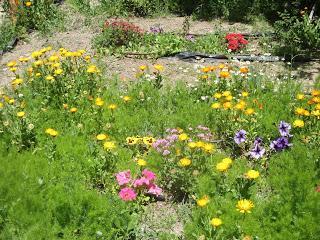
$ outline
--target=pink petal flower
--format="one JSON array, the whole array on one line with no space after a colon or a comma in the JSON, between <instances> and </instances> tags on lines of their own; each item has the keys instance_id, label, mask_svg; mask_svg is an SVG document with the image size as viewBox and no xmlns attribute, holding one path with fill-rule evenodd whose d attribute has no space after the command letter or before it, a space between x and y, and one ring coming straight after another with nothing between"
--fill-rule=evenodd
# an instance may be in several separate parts
<instances>
[{"instance_id":1,"label":"pink petal flower","mask_svg":"<svg viewBox=\"0 0 320 240\"><path fill-rule=\"evenodd\" d=\"M130 170L125 171L121 172L120 172L116 174L116 178L119 185L121 186L127 184L131 181L131 175Z\"/></svg>"},{"instance_id":2,"label":"pink petal flower","mask_svg":"<svg viewBox=\"0 0 320 240\"><path fill-rule=\"evenodd\" d=\"M120 198L124 201L132 201L136 199L137 195L135 191L131 188L123 188L119 193Z\"/></svg>"},{"instance_id":3,"label":"pink petal flower","mask_svg":"<svg viewBox=\"0 0 320 240\"><path fill-rule=\"evenodd\" d=\"M162 194L162 189L156 185L155 184L151 184L150 186L149 184L149 188L148 193L158 196Z\"/></svg>"},{"instance_id":4,"label":"pink petal flower","mask_svg":"<svg viewBox=\"0 0 320 240\"><path fill-rule=\"evenodd\" d=\"M150 183L149 179L148 179L145 177L141 177L140 179L136 179L134 182L133 186L136 188L137 187L148 186Z\"/></svg>"},{"instance_id":5,"label":"pink petal flower","mask_svg":"<svg viewBox=\"0 0 320 240\"><path fill-rule=\"evenodd\" d=\"M142 171L143 176L149 180L149 181L153 181L156 177L155 173L154 173L151 171L145 169L145 170Z\"/></svg>"}]
</instances>

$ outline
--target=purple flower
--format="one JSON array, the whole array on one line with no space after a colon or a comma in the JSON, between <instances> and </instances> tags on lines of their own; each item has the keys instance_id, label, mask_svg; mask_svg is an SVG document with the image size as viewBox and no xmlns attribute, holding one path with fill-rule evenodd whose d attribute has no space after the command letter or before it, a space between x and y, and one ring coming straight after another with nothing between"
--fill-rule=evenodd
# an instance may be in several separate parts
<instances>
[{"instance_id":1,"label":"purple flower","mask_svg":"<svg viewBox=\"0 0 320 240\"><path fill-rule=\"evenodd\" d=\"M284 149L288 148L293 145L289 143L289 139L286 137L279 137L279 138L271 142L270 147L272 149L276 151L282 151Z\"/></svg>"},{"instance_id":2,"label":"purple flower","mask_svg":"<svg viewBox=\"0 0 320 240\"><path fill-rule=\"evenodd\" d=\"M254 145L261 145L263 141L262 138L258 137L257 137L254 142Z\"/></svg>"},{"instance_id":3,"label":"purple flower","mask_svg":"<svg viewBox=\"0 0 320 240\"><path fill-rule=\"evenodd\" d=\"M157 25L158 26L151 26L150 28L150 32L154 33L155 34L160 34L164 32L163 28L161 26Z\"/></svg>"},{"instance_id":4,"label":"purple flower","mask_svg":"<svg viewBox=\"0 0 320 240\"><path fill-rule=\"evenodd\" d=\"M281 136L285 137L289 137L291 136L289 132L290 132L291 126L290 124L283 121L280 121L279 125L278 126L279 131Z\"/></svg>"},{"instance_id":5,"label":"purple flower","mask_svg":"<svg viewBox=\"0 0 320 240\"><path fill-rule=\"evenodd\" d=\"M237 145L241 144L241 143L246 141L246 131L242 129L243 130L241 130L235 134L234 140L236 144L239 144Z\"/></svg>"},{"instance_id":6,"label":"purple flower","mask_svg":"<svg viewBox=\"0 0 320 240\"><path fill-rule=\"evenodd\" d=\"M265 152L265 148L264 148L257 144L258 145L255 145L253 149L250 152L250 156L253 158L258 159L262 157L263 157L263 156Z\"/></svg>"}]
</instances>

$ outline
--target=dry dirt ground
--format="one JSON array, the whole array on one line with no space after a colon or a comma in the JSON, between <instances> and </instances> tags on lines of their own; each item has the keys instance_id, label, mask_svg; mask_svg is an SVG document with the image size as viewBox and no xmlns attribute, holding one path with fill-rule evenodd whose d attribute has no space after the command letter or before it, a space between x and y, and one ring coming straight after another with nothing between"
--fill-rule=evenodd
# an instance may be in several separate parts
<instances>
[{"instance_id":1,"label":"dry dirt ground","mask_svg":"<svg viewBox=\"0 0 320 240\"><path fill-rule=\"evenodd\" d=\"M91 42L94 36L100 31L100 27L104 19L100 16L89 19L83 16L65 4L60 7L68 14L67 25L65 31L55 33L50 36L42 36L36 32L30 34L26 40L18 42L17 46L10 52L5 53L0 59L0 84L6 84L14 77L6 70L6 63L11 60L15 60L22 56L28 56L34 51L43 47L50 45L57 48L62 47L72 50L81 49L85 49L93 55L95 55L94 49L91 48ZM102 56L101 59L107 68L110 75L115 75L119 74L121 79L130 79L134 77L137 69L140 65L151 65L157 63L163 64L165 68L164 74L166 79L173 81L180 80L190 82L194 82L197 78L196 70L201 66L208 65L202 62L195 63L191 63L174 60L163 59L153 60L145 60L129 58L118 58L111 56ZM260 27L239 23L230 23L219 20L209 21L190 21L190 32L196 34L220 31L231 32L245 32L247 33L259 30ZM143 18L128 18L128 20L147 30L152 26L159 24L163 27L165 31L174 32L180 32L182 28L184 19L183 17L170 16L166 17L147 19ZM308 83L313 82L320 69L320 63L309 63L293 71L299 78ZM288 69L287 65L283 63L250 63L272 78L276 78L279 73L282 73ZM253 52L256 47L252 44Z\"/></svg>"}]
</instances>

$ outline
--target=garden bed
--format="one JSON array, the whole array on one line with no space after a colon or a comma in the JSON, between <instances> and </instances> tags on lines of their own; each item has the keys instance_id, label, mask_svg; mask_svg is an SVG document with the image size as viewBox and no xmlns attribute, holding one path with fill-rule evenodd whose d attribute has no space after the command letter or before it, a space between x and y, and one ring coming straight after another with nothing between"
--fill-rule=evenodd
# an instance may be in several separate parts
<instances>
[{"instance_id":1,"label":"garden bed","mask_svg":"<svg viewBox=\"0 0 320 240\"><path fill-rule=\"evenodd\" d=\"M230 64L208 65L199 69L197 84L191 86L179 81L174 86L164 85L166 69L161 65L142 65L136 70L136 80L119 82L118 78L106 78L105 69L93 63L94 59L83 50L71 51L63 48L55 50L48 46L32 53L29 60L8 62L7 66L14 78L10 86L1 93L0 124L0 146L2 166L0 184L2 190L1 227L0 236L5 239L19 235L54 239L59 237L69 238L144 239L148 237L168 239L255 238L272 239L276 236L282 239L301 234L311 240L318 235L319 204L318 174L319 148L320 89L317 85L305 92L299 84L291 79L282 78L276 81L257 73L254 68L240 67ZM180 217L172 220L174 231L168 226L158 227L155 217L150 212L160 199L166 201L161 207ZM178 208L186 208L187 215L180 214ZM145 225L141 220L152 219ZM291 221L298 217L300 221Z\"/></svg>"}]
</instances>

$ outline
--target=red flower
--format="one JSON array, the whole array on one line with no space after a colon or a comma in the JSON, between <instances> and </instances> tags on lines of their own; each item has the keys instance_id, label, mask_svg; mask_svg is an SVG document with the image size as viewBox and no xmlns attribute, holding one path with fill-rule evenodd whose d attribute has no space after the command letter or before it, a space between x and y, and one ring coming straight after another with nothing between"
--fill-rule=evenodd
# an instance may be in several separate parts
<instances>
[{"instance_id":1,"label":"red flower","mask_svg":"<svg viewBox=\"0 0 320 240\"><path fill-rule=\"evenodd\" d=\"M235 51L239 50L244 47L244 46L248 44L248 42L243 36L243 35L235 33L228 33L225 38L227 41L228 45L228 49L232 50L230 51Z\"/></svg>"}]
</instances>

